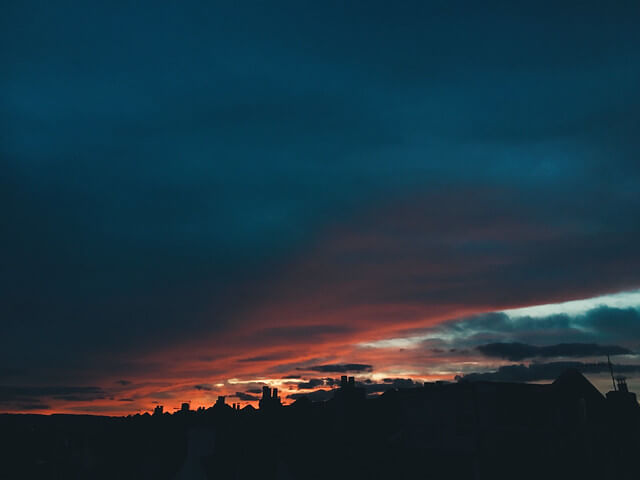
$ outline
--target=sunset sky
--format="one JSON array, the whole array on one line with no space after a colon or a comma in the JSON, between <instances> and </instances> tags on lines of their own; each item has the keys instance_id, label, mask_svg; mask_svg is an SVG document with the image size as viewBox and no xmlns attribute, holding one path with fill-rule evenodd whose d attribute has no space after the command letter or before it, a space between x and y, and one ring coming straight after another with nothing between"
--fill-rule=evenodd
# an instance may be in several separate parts
<instances>
[{"instance_id":1,"label":"sunset sky","mask_svg":"<svg viewBox=\"0 0 640 480\"><path fill-rule=\"evenodd\" d=\"M210 406L219 394L243 405L254 402L264 384L278 387L286 404L302 394L324 400L342 374L354 375L373 395L390 387L457 378L518 381L552 381L566 366L577 366L604 392L611 388L606 353L636 392L640 391L640 4L636 1L532 2L331 2L100 2L20 0L3 3L0 16L0 200L2 219L0 278L0 412L123 414L147 412L160 403L169 411L188 401L192 407Z\"/></svg>"}]
</instances>

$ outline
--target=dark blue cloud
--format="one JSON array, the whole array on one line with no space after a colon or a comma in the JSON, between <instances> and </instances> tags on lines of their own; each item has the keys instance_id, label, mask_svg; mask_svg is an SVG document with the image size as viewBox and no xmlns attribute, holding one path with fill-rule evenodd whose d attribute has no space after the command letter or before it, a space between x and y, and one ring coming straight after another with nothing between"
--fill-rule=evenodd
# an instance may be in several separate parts
<instances>
[{"instance_id":1,"label":"dark blue cloud","mask_svg":"<svg viewBox=\"0 0 640 480\"><path fill-rule=\"evenodd\" d=\"M293 400L297 400L302 398L306 398L312 401L325 401L330 400L333 396L335 392L332 390L323 389L319 389L311 392L297 393L290 394L287 398Z\"/></svg>"},{"instance_id":2,"label":"dark blue cloud","mask_svg":"<svg viewBox=\"0 0 640 480\"><path fill-rule=\"evenodd\" d=\"M513 360L520 360L526 358L556 356L582 356L631 353L638 347L640 339L640 312L635 308L620 308L601 306L576 315L556 314L540 317L511 317L506 313L498 312L478 315L441 324L433 329L434 335L452 339L452 345L459 347L477 347L483 354L508 355L504 357ZM616 345L603 345L602 342L610 342Z\"/></svg>"},{"instance_id":3,"label":"dark blue cloud","mask_svg":"<svg viewBox=\"0 0 640 480\"><path fill-rule=\"evenodd\" d=\"M635 2L516 7L509 3L408 2L399 7L377 2L269 5L213 6L209 1L174 4L9 2L0 21L0 92L0 163L3 173L0 197L6 228L2 238L0 361L8 368L42 376L99 369L121 353L157 348L182 340L239 328L237 318L264 294L264 285L314 245L319 233L342 223L357 224L360 211L383 209L389 202L435 190L448 193L415 233L414 247L442 243L451 257L464 262L500 252L520 261L514 269L496 264L490 276L441 279L444 286L428 291L413 277L379 293L392 300L423 301L438 297L456 303L463 292L480 291L480 284L495 285L491 304L558 295L561 288L589 291L637 285L640 204L637 125L640 120L640 45ZM516 218L548 234L545 241L519 242L508 228L502 240L473 237L491 219L504 226ZM617 336L615 324L637 338L637 328L623 316L589 322L609 342ZM309 334L308 327L264 330L271 341L292 342ZM350 333L350 326L318 326L314 336ZM395 233L398 244L411 236Z\"/></svg>"},{"instance_id":4,"label":"dark blue cloud","mask_svg":"<svg viewBox=\"0 0 640 480\"><path fill-rule=\"evenodd\" d=\"M315 372L328 373L348 373L355 372L353 373L364 372L371 372L373 369L372 365L364 364L330 364L326 365L314 365L306 367L299 367L298 370L311 371Z\"/></svg>"},{"instance_id":5,"label":"dark blue cloud","mask_svg":"<svg viewBox=\"0 0 640 480\"><path fill-rule=\"evenodd\" d=\"M502 358L513 361L518 361L540 357L586 357L595 356L632 354L632 351L623 347L612 345L603 345L583 343L564 343L552 345L540 346L533 345L516 342L508 343L503 343L499 342L480 345L475 348L485 356L492 357Z\"/></svg>"},{"instance_id":6,"label":"dark blue cloud","mask_svg":"<svg viewBox=\"0 0 640 480\"><path fill-rule=\"evenodd\" d=\"M626 339L630 341L636 341L640 340L640 311L634 308L620 309L601 307L590 311L581 319L581 324L602 338L607 338Z\"/></svg>"},{"instance_id":7,"label":"dark blue cloud","mask_svg":"<svg viewBox=\"0 0 640 480\"><path fill-rule=\"evenodd\" d=\"M66 402L88 402L105 399L108 395L102 388L93 386L69 386L65 385L51 386L26 386L0 385L0 411L48 409L49 405L45 402L48 400L63 400Z\"/></svg>"},{"instance_id":8,"label":"dark blue cloud","mask_svg":"<svg viewBox=\"0 0 640 480\"><path fill-rule=\"evenodd\" d=\"M197 390L211 391L213 388L211 385L201 384L197 385L196 385L193 387Z\"/></svg>"},{"instance_id":9,"label":"dark blue cloud","mask_svg":"<svg viewBox=\"0 0 640 480\"><path fill-rule=\"evenodd\" d=\"M242 401L255 401L259 399L259 397L250 393L241 392L237 392L232 396L236 398L237 398Z\"/></svg>"},{"instance_id":10,"label":"dark blue cloud","mask_svg":"<svg viewBox=\"0 0 640 480\"><path fill-rule=\"evenodd\" d=\"M310 379L309 381L303 382L298 383L297 388L299 390L305 390L314 389L319 386L324 384L324 380L322 379Z\"/></svg>"}]
</instances>

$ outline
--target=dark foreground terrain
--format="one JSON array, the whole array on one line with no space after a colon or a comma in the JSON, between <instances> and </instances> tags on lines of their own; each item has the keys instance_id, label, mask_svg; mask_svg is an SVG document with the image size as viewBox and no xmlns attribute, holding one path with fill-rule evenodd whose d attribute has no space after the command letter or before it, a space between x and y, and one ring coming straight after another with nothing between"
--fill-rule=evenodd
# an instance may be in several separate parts
<instances>
[{"instance_id":1,"label":"dark foreground terrain","mask_svg":"<svg viewBox=\"0 0 640 480\"><path fill-rule=\"evenodd\" d=\"M290 406L282 407L276 394L265 387L259 411L247 406L240 411L224 403L224 398L207 410L138 415L126 418L64 415L0 415L1 449L0 479L347 479L524 479L640 479L640 410L634 394L627 392L624 384L604 397L578 371L568 371L550 385L478 382L425 384L422 388L389 391L374 399L365 400L364 391L346 378L332 401L313 403L302 397Z\"/></svg>"}]
</instances>

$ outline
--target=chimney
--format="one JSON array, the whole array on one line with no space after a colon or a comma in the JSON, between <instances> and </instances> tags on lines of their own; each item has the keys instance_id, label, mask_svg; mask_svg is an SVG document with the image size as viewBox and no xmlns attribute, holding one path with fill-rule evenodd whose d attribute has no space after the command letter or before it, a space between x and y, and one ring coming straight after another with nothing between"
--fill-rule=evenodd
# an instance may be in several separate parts
<instances>
[{"instance_id":1,"label":"chimney","mask_svg":"<svg viewBox=\"0 0 640 480\"><path fill-rule=\"evenodd\" d=\"M341 378L341 388L346 388L347 386L347 377L346 375L342 375Z\"/></svg>"},{"instance_id":2,"label":"chimney","mask_svg":"<svg viewBox=\"0 0 640 480\"><path fill-rule=\"evenodd\" d=\"M276 388L274 388L272 392L273 395L272 396L273 399L277 399L278 397L278 389Z\"/></svg>"},{"instance_id":3,"label":"chimney","mask_svg":"<svg viewBox=\"0 0 640 480\"><path fill-rule=\"evenodd\" d=\"M617 386L617 390L621 392L629 392L628 387L626 382L626 378L622 376L618 376L617 378L616 376Z\"/></svg>"},{"instance_id":4,"label":"chimney","mask_svg":"<svg viewBox=\"0 0 640 480\"><path fill-rule=\"evenodd\" d=\"M262 387L263 393L263 398L270 398L271 396L271 391L269 387L268 386L264 386Z\"/></svg>"},{"instance_id":5,"label":"chimney","mask_svg":"<svg viewBox=\"0 0 640 480\"><path fill-rule=\"evenodd\" d=\"M348 383L349 387L355 387L355 381L354 377L349 377L348 379Z\"/></svg>"}]
</instances>

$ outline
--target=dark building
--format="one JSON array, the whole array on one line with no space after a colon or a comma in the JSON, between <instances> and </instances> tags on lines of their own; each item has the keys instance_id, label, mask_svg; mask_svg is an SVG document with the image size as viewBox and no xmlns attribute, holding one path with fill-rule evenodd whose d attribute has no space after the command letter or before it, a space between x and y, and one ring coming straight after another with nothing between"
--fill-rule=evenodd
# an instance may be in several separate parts
<instances>
[{"instance_id":1,"label":"dark building","mask_svg":"<svg viewBox=\"0 0 640 480\"><path fill-rule=\"evenodd\" d=\"M259 402L259 406L260 410L267 410L280 407L282 406L281 401L278 395L278 389L276 388L272 389L267 386L262 386L262 397Z\"/></svg>"},{"instance_id":2,"label":"dark building","mask_svg":"<svg viewBox=\"0 0 640 480\"><path fill-rule=\"evenodd\" d=\"M606 396L609 402L619 408L627 409L637 407L638 403L637 398L635 393L629 392L625 377L619 376L616 379L615 390L608 392Z\"/></svg>"},{"instance_id":3,"label":"dark building","mask_svg":"<svg viewBox=\"0 0 640 480\"><path fill-rule=\"evenodd\" d=\"M282 407L277 390L264 386L259 412L248 406L239 411L224 403L223 396L208 410L189 411L188 402L174 415L137 415L124 418L53 415L0 415L0 451L6 454L0 464L0 478L175 479L194 458L204 471L204 478L322 480L328 475L336 479L472 479L476 480L523 479L637 480L637 458L640 451L640 407L623 379L618 379L613 391L604 396L577 370L567 370L549 385L482 381L436 382L413 388L392 388L376 398L366 399L364 388L345 376L333 399L322 403L299 399L293 406Z\"/></svg>"},{"instance_id":4,"label":"dark building","mask_svg":"<svg viewBox=\"0 0 640 480\"><path fill-rule=\"evenodd\" d=\"M340 388L334 392L334 401L340 404L347 405L356 405L364 401L366 397L366 393L364 388L356 386L354 377L348 377L343 375L341 378Z\"/></svg>"},{"instance_id":5,"label":"dark building","mask_svg":"<svg viewBox=\"0 0 640 480\"><path fill-rule=\"evenodd\" d=\"M556 468L552 478L625 478L622 465L628 465L632 456L629 450L640 446L631 436L640 426L640 409L637 402L620 389L605 398L578 370L567 370L551 384L537 384L494 382L462 382L447 384L427 384L421 388L388 391L373 402L380 402L378 421L394 425L388 446L399 458L412 451L417 456L433 456L435 464L438 457L454 459L458 474L448 473L455 477L482 478L509 478L526 464L528 469L523 478L542 478L549 475L547 469ZM628 407L617 420L617 401L624 401ZM433 471L434 475L446 473Z\"/></svg>"}]
</instances>

